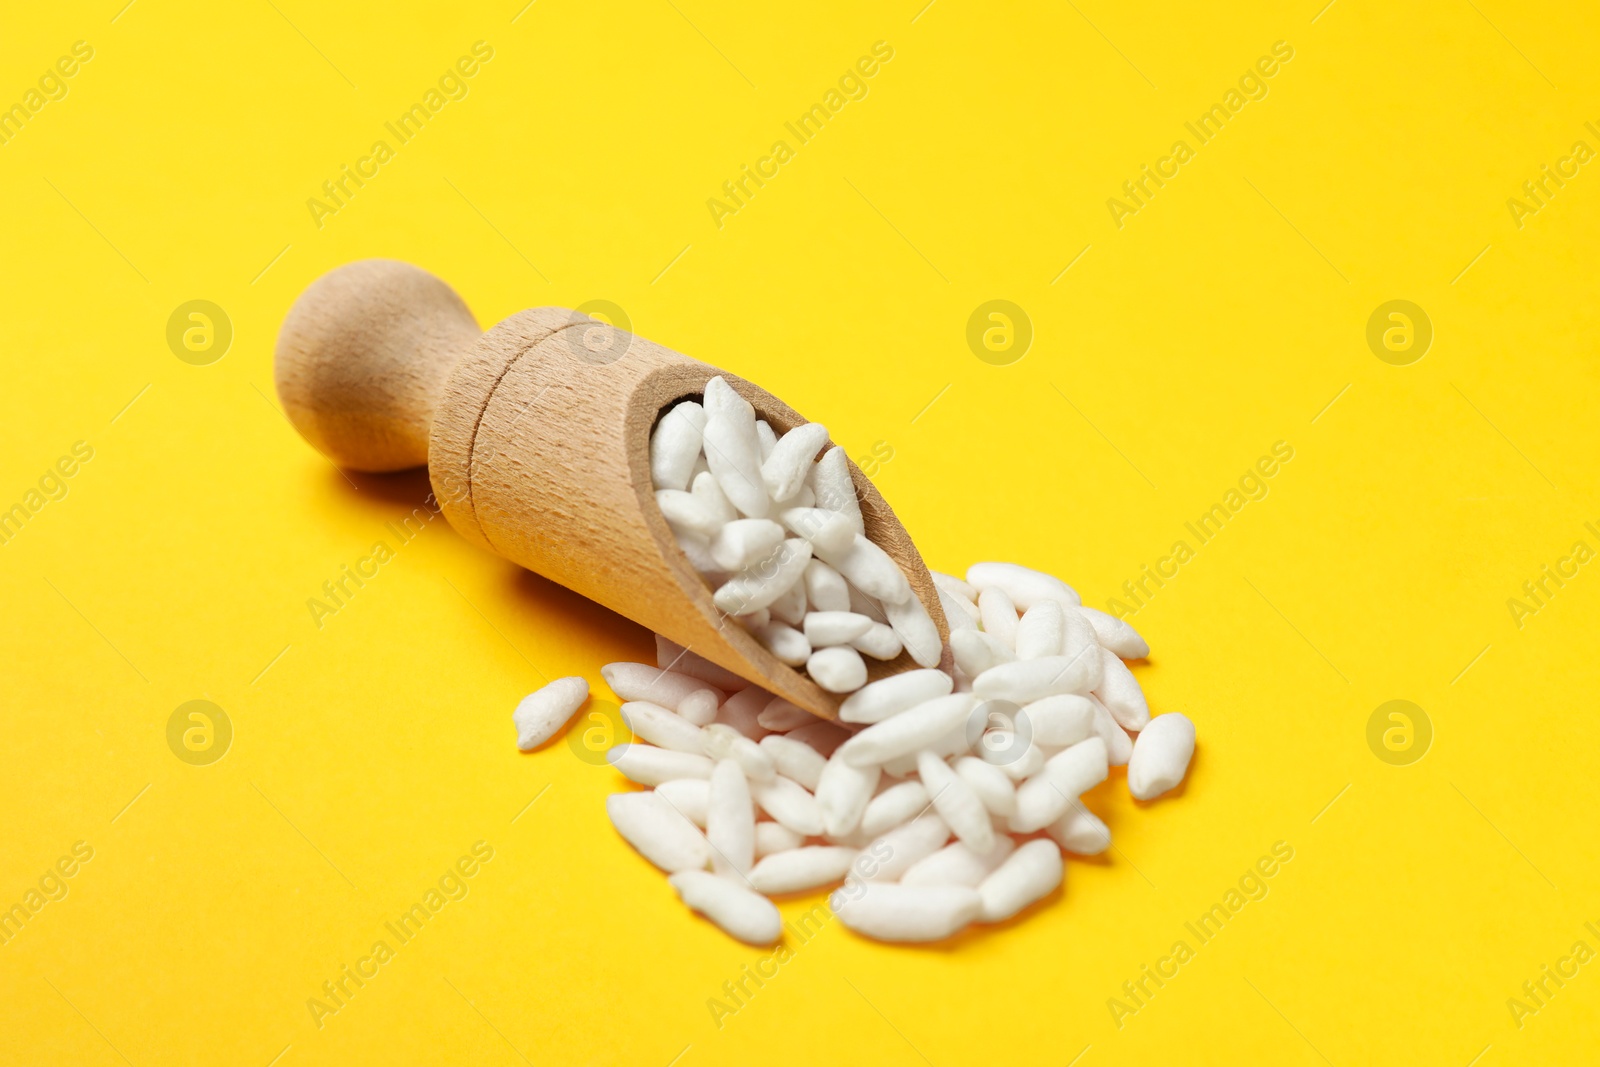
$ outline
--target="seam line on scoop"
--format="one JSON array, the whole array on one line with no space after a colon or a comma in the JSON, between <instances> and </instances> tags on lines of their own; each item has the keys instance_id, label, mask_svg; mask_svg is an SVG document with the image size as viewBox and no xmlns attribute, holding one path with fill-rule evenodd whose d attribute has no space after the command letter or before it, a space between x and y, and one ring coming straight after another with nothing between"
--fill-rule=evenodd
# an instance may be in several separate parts
<instances>
[{"instance_id":1,"label":"seam line on scoop","mask_svg":"<svg viewBox=\"0 0 1600 1067\"><path fill-rule=\"evenodd\" d=\"M506 376L535 348L570 328L596 322L586 317L580 321L567 323L549 331L524 346L508 361L490 388L474 422L467 463L467 492L474 522L485 542L500 553L500 546L494 543L478 515L475 498L476 462L477 445L481 430L481 423Z\"/></svg>"}]
</instances>

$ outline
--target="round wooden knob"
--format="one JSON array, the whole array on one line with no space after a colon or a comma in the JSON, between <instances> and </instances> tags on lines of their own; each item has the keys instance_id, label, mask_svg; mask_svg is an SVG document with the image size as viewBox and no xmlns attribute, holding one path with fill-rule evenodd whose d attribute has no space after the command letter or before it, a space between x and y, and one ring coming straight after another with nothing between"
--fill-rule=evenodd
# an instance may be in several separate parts
<instances>
[{"instance_id":1,"label":"round wooden knob","mask_svg":"<svg viewBox=\"0 0 1600 1067\"><path fill-rule=\"evenodd\" d=\"M452 369L483 333L471 312L452 288L430 273L407 263L380 258L346 264L322 276L305 290L291 308L280 331L274 359L277 390L291 423L311 444L343 468L374 472L402 470L427 464L430 427Z\"/></svg>"}]
</instances>

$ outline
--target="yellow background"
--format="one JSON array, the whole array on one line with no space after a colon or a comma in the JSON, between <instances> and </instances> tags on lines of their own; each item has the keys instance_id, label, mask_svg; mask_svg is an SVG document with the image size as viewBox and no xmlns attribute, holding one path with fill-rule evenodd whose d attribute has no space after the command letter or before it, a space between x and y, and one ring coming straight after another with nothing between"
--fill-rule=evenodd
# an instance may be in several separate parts
<instances>
[{"instance_id":1,"label":"yellow background","mask_svg":"<svg viewBox=\"0 0 1600 1067\"><path fill-rule=\"evenodd\" d=\"M801 6L781 14L707 0L402 5L104 0L9 11L0 44L0 104L17 99L78 39L95 55L0 153L6 255L0 258L0 505L10 507L79 439L95 456L0 552L0 658L5 675L0 902L9 907L79 840L95 855L0 952L0 1060L10 1063L934 1063L1573 1063L1594 1053L1600 963L1591 962L1519 1029L1505 1003L1600 922L1595 639L1600 572L1591 562L1519 629L1505 603L1597 525L1595 240L1600 239L1600 174L1592 163L1519 229L1505 203L1600 120L1593 13L1505 3L1245 3L1207 12L1095 1ZM270 362L278 323L300 289L333 266L370 255L412 260L453 283L486 326L530 305L615 301L640 334L765 384L862 456L883 441L894 451L876 479L935 567L997 557L1052 569L1103 605L1281 439L1295 458L1133 618L1156 652L1137 672L1156 710L1185 710L1201 745L1182 795L1136 806L1118 774L1089 799L1114 830L1115 852L1070 864L1065 891L1015 922L930 948L883 947L831 923L719 1030L705 1002L762 955L686 914L663 878L613 835L602 806L621 779L557 745L519 755L509 713L541 680L602 665L652 655L649 634L430 525L319 631L305 603L424 497L420 477L345 479L301 441L277 410ZM469 887L319 1030L305 1004L480 839L496 850ZM720 231L705 204L880 39L895 58ZM1295 58L1120 231L1105 204L1280 39ZM495 56L342 210L316 227L305 204L480 39ZM1137 1014L1114 1024L1108 1004L1279 840L1295 858ZM231 751L209 767L181 763L165 743L168 716L192 698L217 702L235 725ZM1366 346L1367 317L1391 298L1425 308L1436 337L1420 363L1391 367ZM964 342L972 309L1000 297L1026 309L1033 348L1009 367L981 363ZM1420 762L1390 767L1367 748L1367 717L1391 698L1423 707L1436 735ZM224 307L236 336L220 362L189 366L167 348L168 315L193 298Z\"/></svg>"}]
</instances>

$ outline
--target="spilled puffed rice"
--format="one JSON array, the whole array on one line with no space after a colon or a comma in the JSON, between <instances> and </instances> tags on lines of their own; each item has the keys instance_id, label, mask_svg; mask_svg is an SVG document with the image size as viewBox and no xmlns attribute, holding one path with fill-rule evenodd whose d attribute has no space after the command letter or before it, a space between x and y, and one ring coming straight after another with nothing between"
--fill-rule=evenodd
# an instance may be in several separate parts
<instances>
[{"instance_id":1,"label":"spilled puffed rice","mask_svg":"<svg viewBox=\"0 0 1600 1067\"><path fill-rule=\"evenodd\" d=\"M1004 922L1057 889L1066 874L1062 854L1097 855L1110 846L1110 830L1078 798L1126 762L1129 790L1144 801L1179 786L1194 751L1194 723L1178 712L1153 717L1120 655L1149 648L1122 620L1096 621L1059 580L1014 565L978 564L962 579L934 574L952 620L981 619L980 626L953 629L954 674L927 667L880 679L845 698L841 723L826 722L660 637L657 664L613 663L601 668L637 740L613 747L607 758L619 772L648 789L609 797L606 811L621 837L666 874L685 903L740 940L767 945L781 937L782 922L769 897L836 887L829 904L847 928L883 941L931 941L951 936L971 924ZM516 713L520 739L554 734L583 700L576 679L561 679L525 700ZM812 624L842 635L851 629L827 618Z\"/></svg>"},{"instance_id":2,"label":"spilled puffed rice","mask_svg":"<svg viewBox=\"0 0 1600 1067\"><path fill-rule=\"evenodd\" d=\"M816 423L777 435L725 381L712 378L701 402L683 401L664 413L651 435L650 468L659 508L689 561L710 585L717 608L735 618L782 662L843 697L839 722L825 721L658 635L656 664L612 663L601 669L636 740L613 747L606 757L617 771L647 789L610 796L606 810L619 835L666 874L684 903L742 941L765 945L781 937L782 921L769 896L838 886L829 905L849 929L883 941L937 941L976 923L1004 922L1057 889L1065 875L1062 852L1095 856L1110 847L1110 830L1079 798L1123 764L1132 796L1148 801L1180 785L1194 752L1195 725L1180 713L1153 716L1126 660L1146 657L1149 645L1126 621L1082 605L1077 592L1056 577L1011 563L974 563L962 578L932 573L949 628L954 671L946 673L938 631L893 559L867 538L845 455ZM519 747L530 750L556 734L588 696L583 678L562 678L525 699L515 713ZM905 651L918 667L869 682L865 658L892 660Z\"/></svg>"}]
</instances>

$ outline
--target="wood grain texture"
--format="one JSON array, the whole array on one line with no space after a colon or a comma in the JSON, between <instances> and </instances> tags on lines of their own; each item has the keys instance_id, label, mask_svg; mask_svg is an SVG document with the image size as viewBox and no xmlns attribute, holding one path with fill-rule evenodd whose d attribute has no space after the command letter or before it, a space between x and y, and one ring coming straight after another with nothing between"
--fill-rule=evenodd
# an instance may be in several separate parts
<instances>
[{"instance_id":1,"label":"wood grain texture","mask_svg":"<svg viewBox=\"0 0 1600 1067\"><path fill-rule=\"evenodd\" d=\"M434 416L428 450L430 479L436 498L448 520L467 539L487 550L496 551L487 539L476 517L472 480L474 444L483 414L502 376L519 354L568 324L574 313L557 307L527 310L502 322L490 335L499 335L493 344L486 343L487 335L469 349L457 363L447 382L449 402L441 404Z\"/></svg>"}]
</instances>

